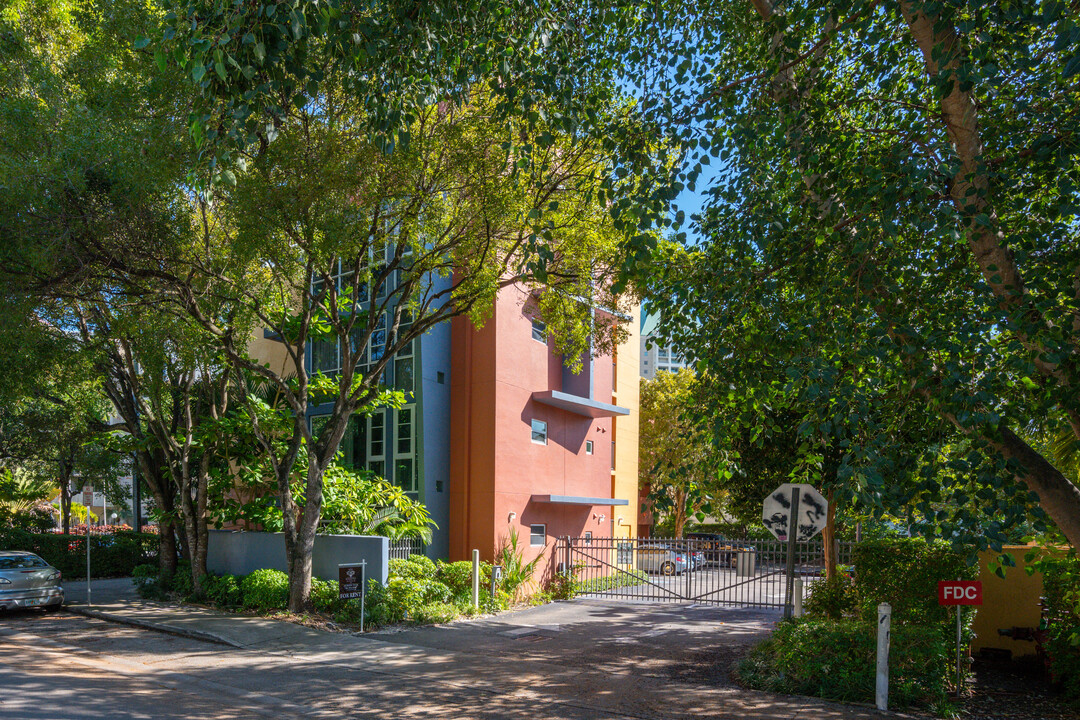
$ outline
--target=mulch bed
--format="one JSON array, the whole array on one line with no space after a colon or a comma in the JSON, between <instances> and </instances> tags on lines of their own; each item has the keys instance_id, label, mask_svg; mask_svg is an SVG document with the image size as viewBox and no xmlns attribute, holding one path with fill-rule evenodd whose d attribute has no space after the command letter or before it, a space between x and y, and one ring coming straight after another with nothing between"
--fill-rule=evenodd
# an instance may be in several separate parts
<instances>
[{"instance_id":1,"label":"mulch bed","mask_svg":"<svg viewBox=\"0 0 1080 720\"><path fill-rule=\"evenodd\" d=\"M1068 705L1062 696L1052 688L1041 661L1033 656L1015 660L977 655L973 663L974 685L972 694L961 702L961 719L967 720L1080 720L1080 707Z\"/></svg>"}]
</instances>

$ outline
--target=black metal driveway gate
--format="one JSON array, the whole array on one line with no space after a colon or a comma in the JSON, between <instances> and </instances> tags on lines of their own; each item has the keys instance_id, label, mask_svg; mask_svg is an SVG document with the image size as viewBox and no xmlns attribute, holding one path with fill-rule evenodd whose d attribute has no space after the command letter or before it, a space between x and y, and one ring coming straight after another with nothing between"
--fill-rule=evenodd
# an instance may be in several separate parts
<instances>
[{"instance_id":1,"label":"black metal driveway gate","mask_svg":"<svg viewBox=\"0 0 1080 720\"><path fill-rule=\"evenodd\" d=\"M688 539L564 537L558 540L556 556L560 571L573 573L578 597L660 602L691 602L731 606L783 608L785 603L785 568L787 544L776 540L750 541ZM822 578L824 566L823 544L819 541L796 544L795 575L810 584ZM840 563L850 561L850 543L840 543Z\"/></svg>"}]
</instances>

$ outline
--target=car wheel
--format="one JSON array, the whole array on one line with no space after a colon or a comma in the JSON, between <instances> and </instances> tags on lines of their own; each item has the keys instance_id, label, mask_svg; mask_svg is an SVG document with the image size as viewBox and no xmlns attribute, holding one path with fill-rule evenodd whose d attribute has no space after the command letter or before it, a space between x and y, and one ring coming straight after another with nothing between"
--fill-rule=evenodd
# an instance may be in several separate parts
<instances>
[{"instance_id":1,"label":"car wheel","mask_svg":"<svg viewBox=\"0 0 1080 720\"><path fill-rule=\"evenodd\" d=\"M662 575L669 576L676 574L676 568L674 563L670 561L665 561L661 566L660 570Z\"/></svg>"}]
</instances>

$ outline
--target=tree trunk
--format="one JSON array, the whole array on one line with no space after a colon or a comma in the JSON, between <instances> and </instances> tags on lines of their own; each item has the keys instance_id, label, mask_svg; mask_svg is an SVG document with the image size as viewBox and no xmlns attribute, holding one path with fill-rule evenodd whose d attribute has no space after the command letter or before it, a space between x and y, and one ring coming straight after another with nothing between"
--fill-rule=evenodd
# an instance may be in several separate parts
<instances>
[{"instance_id":1,"label":"tree trunk","mask_svg":"<svg viewBox=\"0 0 1080 720\"><path fill-rule=\"evenodd\" d=\"M687 494L684 489L676 488L675 493L674 516L674 536L678 539L682 539L684 531L687 515L685 504L687 499Z\"/></svg>"},{"instance_id":2,"label":"tree trunk","mask_svg":"<svg viewBox=\"0 0 1080 720\"><path fill-rule=\"evenodd\" d=\"M167 581L171 579L176 572L178 556L174 520L174 505L172 492L166 492L171 489L161 478L163 468L156 461L156 455L146 451L140 451L137 455L142 478L153 497L159 513L158 525L159 533L159 570L161 578Z\"/></svg>"},{"instance_id":3,"label":"tree trunk","mask_svg":"<svg viewBox=\"0 0 1080 720\"><path fill-rule=\"evenodd\" d=\"M324 467L309 455L304 509L300 516L290 557L290 580L289 611L296 613L305 612L310 604L312 557L315 538L321 515Z\"/></svg>"},{"instance_id":4,"label":"tree trunk","mask_svg":"<svg viewBox=\"0 0 1080 720\"><path fill-rule=\"evenodd\" d=\"M159 531L158 538L160 579L166 583L171 580L177 571L177 549L175 529L172 521L162 520L158 526Z\"/></svg>"},{"instance_id":5,"label":"tree trunk","mask_svg":"<svg viewBox=\"0 0 1080 720\"><path fill-rule=\"evenodd\" d=\"M953 205L963 220L969 249L983 276L984 281L1010 316L1009 330L1032 354L1033 364L1040 373L1068 388L1072 385L1072 376L1063 370L1061 362L1051 361L1044 345L1033 338L1030 331L1050 327L1028 294L1013 254L1006 241L1007 235L993 206L991 177L984 159L977 99L961 79L962 41L954 26L926 13L921 5L906 0L902 8L911 35L922 55L928 75L935 76L943 71L952 77L951 90L941 101L941 116L944 128L959 162L949 187ZM1080 546L1080 489L1028 444L1007 428L996 428L982 434L1004 457L1018 461L1023 469L1017 477L1039 496L1039 503L1074 547ZM1075 422L1075 409L1062 405L1075 434L1080 438L1080 423ZM972 431L959 425L954 416L946 416L969 436Z\"/></svg>"},{"instance_id":6,"label":"tree trunk","mask_svg":"<svg viewBox=\"0 0 1080 720\"><path fill-rule=\"evenodd\" d=\"M70 468L64 460L60 460L60 499L61 509L62 533L66 535L70 534L70 527L72 495L70 472Z\"/></svg>"},{"instance_id":7,"label":"tree trunk","mask_svg":"<svg viewBox=\"0 0 1080 720\"><path fill-rule=\"evenodd\" d=\"M185 462L182 471L186 476L181 481L181 494L182 518L195 596L200 597L204 594L203 581L208 572L206 567L208 531L206 512L207 477L209 461L209 453L205 451L198 464L197 477L191 478L191 465Z\"/></svg>"},{"instance_id":8,"label":"tree trunk","mask_svg":"<svg viewBox=\"0 0 1080 720\"><path fill-rule=\"evenodd\" d=\"M827 512L826 525L822 532L826 580L836 577L838 561L838 548L836 534L834 492L830 489L827 495L828 507Z\"/></svg>"}]
</instances>

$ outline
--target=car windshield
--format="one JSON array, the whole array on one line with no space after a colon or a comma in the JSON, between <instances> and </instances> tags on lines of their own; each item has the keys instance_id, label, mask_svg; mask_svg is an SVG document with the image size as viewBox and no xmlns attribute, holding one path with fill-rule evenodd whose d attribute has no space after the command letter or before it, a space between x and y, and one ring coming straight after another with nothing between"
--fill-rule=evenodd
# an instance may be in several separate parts
<instances>
[{"instance_id":1,"label":"car windshield","mask_svg":"<svg viewBox=\"0 0 1080 720\"><path fill-rule=\"evenodd\" d=\"M42 568L49 567L47 563L39 557L32 555L16 556L0 557L0 570L7 570L31 568Z\"/></svg>"}]
</instances>

